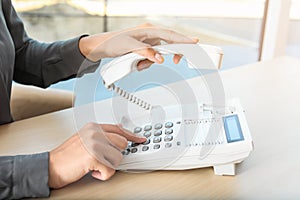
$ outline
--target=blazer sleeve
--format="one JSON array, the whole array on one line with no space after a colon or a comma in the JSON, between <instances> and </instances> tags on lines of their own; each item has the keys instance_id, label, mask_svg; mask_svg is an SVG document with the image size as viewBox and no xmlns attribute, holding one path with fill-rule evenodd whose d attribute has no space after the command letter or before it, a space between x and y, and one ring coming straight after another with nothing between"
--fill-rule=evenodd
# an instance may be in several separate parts
<instances>
[{"instance_id":1,"label":"blazer sleeve","mask_svg":"<svg viewBox=\"0 0 300 200\"><path fill-rule=\"evenodd\" d=\"M78 45L79 39L84 36L77 37L69 40L50 43L42 43L28 37L24 29L24 26L13 7L10 0L1 0L2 7L6 23L10 33L11 38L5 39L12 39L15 49L14 80L20 83L34 85L41 87L47 87L53 83L63 80L82 75L85 73L94 71L98 67L99 63L94 63L86 60L80 52ZM45 197L49 196L50 192L48 185L49 152L44 153L29 155L7 156L0 157L0 199L16 199L26 197Z\"/></svg>"},{"instance_id":2,"label":"blazer sleeve","mask_svg":"<svg viewBox=\"0 0 300 200\"><path fill-rule=\"evenodd\" d=\"M45 153L29 155L8 156L4 156L0 157L0 199L18 199L26 197L48 197L50 194L50 190L48 186L48 165L49 153L45 151Z\"/></svg>"},{"instance_id":3,"label":"blazer sleeve","mask_svg":"<svg viewBox=\"0 0 300 200\"><path fill-rule=\"evenodd\" d=\"M44 43L34 40L27 36L22 22L12 5L10 0L3 0L3 9L6 22L14 44L15 50L15 56L14 79L16 82L38 86L44 88L59 81L69 79L77 76L81 76L85 73L92 72L99 66L99 62L92 62L86 59L81 53L78 46L80 38L86 36L85 35L64 41L59 41L51 43Z\"/></svg>"}]
</instances>

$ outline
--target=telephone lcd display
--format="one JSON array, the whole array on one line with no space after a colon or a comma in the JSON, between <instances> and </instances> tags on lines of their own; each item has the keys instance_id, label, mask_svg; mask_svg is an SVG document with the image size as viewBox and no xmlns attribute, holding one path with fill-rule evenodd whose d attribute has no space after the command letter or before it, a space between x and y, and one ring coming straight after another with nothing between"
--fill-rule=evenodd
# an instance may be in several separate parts
<instances>
[{"instance_id":1,"label":"telephone lcd display","mask_svg":"<svg viewBox=\"0 0 300 200\"><path fill-rule=\"evenodd\" d=\"M227 142L229 143L234 142L240 141L244 140L244 136L243 136L240 124L238 117L238 115L233 115L229 116L223 117L225 133L226 133Z\"/></svg>"}]
</instances>

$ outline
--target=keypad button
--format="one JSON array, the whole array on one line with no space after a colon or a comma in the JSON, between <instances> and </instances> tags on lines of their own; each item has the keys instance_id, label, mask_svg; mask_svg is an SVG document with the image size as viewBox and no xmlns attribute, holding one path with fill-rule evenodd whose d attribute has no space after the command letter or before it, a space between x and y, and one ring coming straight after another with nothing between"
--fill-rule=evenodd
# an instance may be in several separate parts
<instances>
[{"instance_id":1,"label":"keypad button","mask_svg":"<svg viewBox=\"0 0 300 200\"><path fill-rule=\"evenodd\" d=\"M143 146L142 149L142 151L146 151L150 148L147 146Z\"/></svg>"},{"instance_id":2,"label":"keypad button","mask_svg":"<svg viewBox=\"0 0 300 200\"><path fill-rule=\"evenodd\" d=\"M152 147L155 149L159 149L160 147L160 145L158 144L156 144Z\"/></svg>"},{"instance_id":3,"label":"keypad button","mask_svg":"<svg viewBox=\"0 0 300 200\"><path fill-rule=\"evenodd\" d=\"M166 142L165 147L168 148L172 147L172 143L167 143Z\"/></svg>"},{"instance_id":4,"label":"keypad button","mask_svg":"<svg viewBox=\"0 0 300 200\"><path fill-rule=\"evenodd\" d=\"M131 147L135 147L139 145L138 143L134 143L134 141L131 145Z\"/></svg>"},{"instance_id":5,"label":"keypad button","mask_svg":"<svg viewBox=\"0 0 300 200\"><path fill-rule=\"evenodd\" d=\"M173 133L173 129L166 129L165 132L166 135L168 135Z\"/></svg>"},{"instance_id":6,"label":"keypad button","mask_svg":"<svg viewBox=\"0 0 300 200\"><path fill-rule=\"evenodd\" d=\"M142 128L141 127L137 127L134 129L134 133L138 133L142 131Z\"/></svg>"},{"instance_id":7,"label":"keypad button","mask_svg":"<svg viewBox=\"0 0 300 200\"><path fill-rule=\"evenodd\" d=\"M128 155L130 151L131 150L127 149L122 152L123 155Z\"/></svg>"},{"instance_id":8,"label":"keypad button","mask_svg":"<svg viewBox=\"0 0 300 200\"><path fill-rule=\"evenodd\" d=\"M147 125L144 127L144 131L149 131L153 128L152 127L151 125Z\"/></svg>"},{"instance_id":9,"label":"keypad button","mask_svg":"<svg viewBox=\"0 0 300 200\"><path fill-rule=\"evenodd\" d=\"M155 129L157 129L157 130L162 128L164 126L160 123L156 123L158 124L155 124Z\"/></svg>"},{"instance_id":10,"label":"keypad button","mask_svg":"<svg viewBox=\"0 0 300 200\"><path fill-rule=\"evenodd\" d=\"M144 135L147 139L148 138L151 136L151 132L145 132Z\"/></svg>"},{"instance_id":11,"label":"keypad button","mask_svg":"<svg viewBox=\"0 0 300 200\"><path fill-rule=\"evenodd\" d=\"M150 143L150 139L148 139L142 144L144 145L148 145Z\"/></svg>"},{"instance_id":12,"label":"keypad button","mask_svg":"<svg viewBox=\"0 0 300 200\"><path fill-rule=\"evenodd\" d=\"M172 141L173 140L173 136L171 135L167 135L164 137L164 141L167 142Z\"/></svg>"},{"instance_id":13,"label":"keypad button","mask_svg":"<svg viewBox=\"0 0 300 200\"><path fill-rule=\"evenodd\" d=\"M131 153L136 153L138 149L136 148L132 148L131 151Z\"/></svg>"},{"instance_id":14,"label":"keypad button","mask_svg":"<svg viewBox=\"0 0 300 200\"><path fill-rule=\"evenodd\" d=\"M161 130L157 130L154 132L154 136L159 136L163 133L162 132Z\"/></svg>"},{"instance_id":15,"label":"keypad button","mask_svg":"<svg viewBox=\"0 0 300 200\"><path fill-rule=\"evenodd\" d=\"M161 142L161 137L154 137L153 139L153 143L157 143Z\"/></svg>"},{"instance_id":16,"label":"keypad button","mask_svg":"<svg viewBox=\"0 0 300 200\"><path fill-rule=\"evenodd\" d=\"M173 123L171 122L166 122L165 125L166 128L170 128L173 127Z\"/></svg>"}]
</instances>

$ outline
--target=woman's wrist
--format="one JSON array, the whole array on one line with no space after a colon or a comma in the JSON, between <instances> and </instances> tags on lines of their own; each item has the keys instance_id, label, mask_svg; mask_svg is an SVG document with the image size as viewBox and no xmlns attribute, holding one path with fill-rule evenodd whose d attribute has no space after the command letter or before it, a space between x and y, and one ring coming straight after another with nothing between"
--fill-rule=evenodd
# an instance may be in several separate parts
<instances>
[{"instance_id":1,"label":"woman's wrist","mask_svg":"<svg viewBox=\"0 0 300 200\"><path fill-rule=\"evenodd\" d=\"M91 36L84 36L80 38L79 41L79 49L81 53L84 57L88 57L89 53L90 55L91 49L89 47L89 43L88 39L89 40L88 38Z\"/></svg>"},{"instance_id":2,"label":"woman's wrist","mask_svg":"<svg viewBox=\"0 0 300 200\"><path fill-rule=\"evenodd\" d=\"M106 56L105 52L105 48L103 47L103 42L108 39L107 38L106 34L94 34L96 35L92 35L80 38L79 43L79 49L83 56L84 56L88 59L93 62L97 62L103 58L107 57ZM102 43L102 46L99 45L101 45Z\"/></svg>"},{"instance_id":3,"label":"woman's wrist","mask_svg":"<svg viewBox=\"0 0 300 200\"><path fill-rule=\"evenodd\" d=\"M60 188L79 179L86 174L89 170L89 165L91 158L89 154L86 151L81 142L78 134L75 134L67 140L62 144L53 150L49 154L49 179L48 183L50 188Z\"/></svg>"}]
</instances>

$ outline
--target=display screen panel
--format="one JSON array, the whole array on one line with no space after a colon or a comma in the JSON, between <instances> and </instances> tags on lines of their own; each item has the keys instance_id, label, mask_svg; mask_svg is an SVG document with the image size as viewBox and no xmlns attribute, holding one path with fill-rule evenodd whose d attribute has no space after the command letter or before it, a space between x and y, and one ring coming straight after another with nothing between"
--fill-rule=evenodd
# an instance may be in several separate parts
<instances>
[{"instance_id":1,"label":"display screen panel","mask_svg":"<svg viewBox=\"0 0 300 200\"><path fill-rule=\"evenodd\" d=\"M240 141L244 140L244 138L240 124L239 120L238 115L233 115L224 117L223 116L224 126L225 131L227 140L228 143Z\"/></svg>"}]
</instances>

